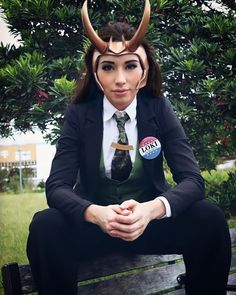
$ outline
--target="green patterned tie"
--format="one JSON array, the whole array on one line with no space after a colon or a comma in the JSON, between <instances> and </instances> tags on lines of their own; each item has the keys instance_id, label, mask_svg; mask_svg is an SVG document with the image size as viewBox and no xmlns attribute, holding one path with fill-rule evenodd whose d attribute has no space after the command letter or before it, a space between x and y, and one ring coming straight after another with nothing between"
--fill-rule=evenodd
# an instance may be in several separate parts
<instances>
[{"instance_id":1,"label":"green patterned tie","mask_svg":"<svg viewBox=\"0 0 236 295\"><path fill-rule=\"evenodd\" d=\"M111 178L119 181L123 181L126 180L129 176L132 168L132 164L130 156L129 151L116 149L112 160L111 167ZM128 114L125 113L123 116L119 117L115 113L113 116L115 119L117 123L117 127L119 131L119 138L118 143L123 145L127 145L128 144L128 140L127 135L125 131L125 124L126 122L129 118Z\"/></svg>"}]
</instances>

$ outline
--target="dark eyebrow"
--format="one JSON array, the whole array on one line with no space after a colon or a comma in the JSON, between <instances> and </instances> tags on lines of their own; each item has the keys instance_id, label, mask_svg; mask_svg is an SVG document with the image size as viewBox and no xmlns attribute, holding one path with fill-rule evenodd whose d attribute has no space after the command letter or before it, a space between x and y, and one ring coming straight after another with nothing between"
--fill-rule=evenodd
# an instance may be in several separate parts
<instances>
[{"instance_id":1,"label":"dark eyebrow","mask_svg":"<svg viewBox=\"0 0 236 295\"><path fill-rule=\"evenodd\" d=\"M109 61L105 60L101 62L101 64L105 63L108 64L106 63L111 64L115 64L115 62L111 61ZM132 60L125 61L125 64L133 62L139 62L139 60L134 60L136 59Z\"/></svg>"},{"instance_id":2,"label":"dark eyebrow","mask_svg":"<svg viewBox=\"0 0 236 295\"><path fill-rule=\"evenodd\" d=\"M126 64L132 62L139 62L139 60L129 60L124 63Z\"/></svg>"},{"instance_id":3,"label":"dark eyebrow","mask_svg":"<svg viewBox=\"0 0 236 295\"><path fill-rule=\"evenodd\" d=\"M101 64L106 63L113 64L115 63L111 61L107 61L105 60L101 62Z\"/></svg>"}]
</instances>

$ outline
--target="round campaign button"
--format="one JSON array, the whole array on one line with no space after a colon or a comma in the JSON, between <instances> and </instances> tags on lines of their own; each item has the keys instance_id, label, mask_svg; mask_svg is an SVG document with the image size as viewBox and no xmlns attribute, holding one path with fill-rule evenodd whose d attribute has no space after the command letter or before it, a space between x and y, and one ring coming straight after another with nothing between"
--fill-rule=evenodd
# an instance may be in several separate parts
<instances>
[{"instance_id":1,"label":"round campaign button","mask_svg":"<svg viewBox=\"0 0 236 295\"><path fill-rule=\"evenodd\" d=\"M153 137L150 136L143 139L140 143L139 147L139 151L140 155L146 159L150 160L155 158L160 154L161 148L161 144L159 140L157 138Z\"/></svg>"}]
</instances>

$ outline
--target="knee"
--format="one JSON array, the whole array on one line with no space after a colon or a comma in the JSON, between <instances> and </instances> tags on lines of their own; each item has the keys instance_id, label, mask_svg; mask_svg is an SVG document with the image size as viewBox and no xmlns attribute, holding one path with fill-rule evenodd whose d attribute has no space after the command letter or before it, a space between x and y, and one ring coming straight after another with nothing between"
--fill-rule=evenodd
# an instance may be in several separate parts
<instances>
[{"instance_id":1,"label":"knee","mask_svg":"<svg viewBox=\"0 0 236 295\"><path fill-rule=\"evenodd\" d=\"M211 202L207 200L203 200L194 204L190 210L189 213L191 215L193 224L196 231L196 232L200 232L204 235L208 236L209 238L214 236L217 237L227 236L229 235L229 231L228 226L223 210L216 205Z\"/></svg>"},{"instance_id":2,"label":"knee","mask_svg":"<svg viewBox=\"0 0 236 295\"><path fill-rule=\"evenodd\" d=\"M46 232L51 233L61 229L61 228L63 224L63 218L64 220L62 213L58 210L53 208L49 208L42 211L37 212L33 217L32 221L29 227L30 234L33 235L40 235L42 238L42 235L46 235L48 233Z\"/></svg>"},{"instance_id":3,"label":"knee","mask_svg":"<svg viewBox=\"0 0 236 295\"><path fill-rule=\"evenodd\" d=\"M221 225L226 224L226 221L224 213L222 209L220 208L215 204L207 200L202 200L194 204L193 209L197 214L198 218L198 221L201 222L206 225L208 224L210 225L214 225L214 227L220 226Z\"/></svg>"}]
</instances>

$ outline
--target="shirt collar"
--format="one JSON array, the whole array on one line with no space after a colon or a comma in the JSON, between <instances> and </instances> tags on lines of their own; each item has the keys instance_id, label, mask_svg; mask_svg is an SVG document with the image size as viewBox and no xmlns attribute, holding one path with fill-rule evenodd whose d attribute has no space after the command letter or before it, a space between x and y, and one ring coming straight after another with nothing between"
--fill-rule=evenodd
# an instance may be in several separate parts
<instances>
[{"instance_id":1,"label":"shirt collar","mask_svg":"<svg viewBox=\"0 0 236 295\"><path fill-rule=\"evenodd\" d=\"M108 97L104 96L103 101L103 116L104 122L109 120L111 119L115 112L124 112L124 111L128 114L131 121L135 119L136 118L136 114L137 100L136 95L135 97L132 102L131 102L127 108L122 111L117 110L110 102L107 98Z\"/></svg>"}]
</instances>

